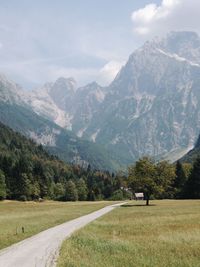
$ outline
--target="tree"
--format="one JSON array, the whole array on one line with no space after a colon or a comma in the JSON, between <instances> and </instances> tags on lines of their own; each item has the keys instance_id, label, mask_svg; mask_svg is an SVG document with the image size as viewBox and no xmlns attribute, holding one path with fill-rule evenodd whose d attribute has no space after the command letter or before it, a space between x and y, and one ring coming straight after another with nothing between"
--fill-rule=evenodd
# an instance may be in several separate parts
<instances>
[{"instance_id":1,"label":"tree","mask_svg":"<svg viewBox=\"0 0 200 267\"><path fill-rule=\"evenodd\" d=\"M66 186L65 195L65 199L68 201L77 201L78 199L78 194L77 189L75 184L72 180L68 180L70 181L67 181Z\"/></svg>"},{"instance_id":2,"label":"tree","mask_svg":"<svg viewBox=\"0 0 200 267\"><path fill-rule=\"evenodd\" d=\"M76 188L77 186L78 196L78 200L83 201L87 199L88 191L87 186L83 178L81 178L77 181Z\"/></svg>"},{"instance_id":3,"label":"tree","mask_svg":"<svg viewBox=\"0 0 200 267\"><path fill-rule=\"evenodd\" d=\"M65 190L62 184L60 183L58 183L54 185L54 195L55 199L59 200L63 198L65 194Z\"/></svg>"},{"instance_id":4,"label":"tree","mask_svg":"<svg viewBox=\"0 0 200 267\"><path fill-rule=\"evenodd\" d=\"M39 199L39 198L41 194L40 190L40 186L38 182L39 181L34 181L32 185L31 186L31 195L32 199Z\"/></svg>"},{"instance_id":5,"label":"tree","mask_svg":"<svg viewBox=\"0 0 200 267\"><path fill-rule=\"evenodd\" d=\"M6 186L4 173L0 170L0 200L2 200L6 198Z\"/></svg>"},{"instance_id":6,"label":"tree","mask_svg":"<svg viewBox=\"0 0 200 267\"><path fill-rule=\"evenodd\" d=\"M26 173L22 173L18 179L18 184L17 189L19 190L15 193L17 193L17 198L20 199L21 199L21 196L23 196L23 199L29 199L31 195L31 185L30 180L27 174Z\"/></svg>"},{"instance_id":7,"label":"tree","mask_svg":"<svg viewBox=\"0 0 200 267\"><path fill-rule=\"evenodd\" d=\"M198 157L195 161L193 165L193 167L190 175L187 182L186 183L184 192L184 196L188 198L197 199L199 199L200 197L200 157Z\"/></svg>"},{"instance_id":8,"label":"tree","mask_svg":"<svg viewBox=\"0 0 200 267\"><path fill-rule=\"evenodd\" d=\"M91 201L95 201L96 199L96 198L95 194L93 190L89 190L88 196L88 200Z\"/></svg>"},{"instance_id":9,"label":"tree","mask_svg":"<svg viewBox=\"0 0 200 267\"><path fill-rule=\"evenodd\" d=\"M164 180L162 176L158 176L157 170L155 164L153 164L152 160L147 157L145 157L137 161L135 165L130 167L129 169L129 173L128 177L129 181L129 186L132 188L133 192L143 192L145 196L146 201L146 205L149 205L149 199L162 191L164 186Z\"/></svg>"},{"instance_id":10,"label":"tree","mask_svg":"<svg viewBox=\"0 0 200 267\"><path fill-rule=\"evenodd\" d=\"M176 170L175 172L176 174L174 182L175 196L175 197L180 198L182 194L183 189L186 182L186 177L185 172L182 165L180 161L177 161L176 166Z\"/></svg>"},{"instance_id":11,"label":"tree","mask_svg":"<svg viewBox=\"0 0 200 267\"><path fill-rule=\"evenodd\" d=\"M118 200L123 200L124 199L123 192L121 189L117 189L119 190L114 191L110 199L115 201Z\"/></svg>"},{"instance_id":12,"label":"tree","mask_svg":"<svg viewBox=\"0 0 200 267\"><path fill-rule=\"evenodd\" d=\"M156 195L156 197L163 199L164 198L173 198L174 194L174 189L172 185L174 183L175 175L176 177L175 170L175 169L173 165L166 161L163 161L156 164L156 183L159 189Z\"/></svg>"}]
</instances>

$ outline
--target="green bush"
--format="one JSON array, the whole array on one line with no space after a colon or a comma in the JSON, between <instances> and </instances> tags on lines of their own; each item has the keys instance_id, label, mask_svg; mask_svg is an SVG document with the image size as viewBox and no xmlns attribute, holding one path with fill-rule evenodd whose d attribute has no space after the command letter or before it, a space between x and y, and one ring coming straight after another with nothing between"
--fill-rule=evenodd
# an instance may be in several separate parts
<instances>
[{"instance_id":1,"label":"green bush","mask_svg":"<svg viewBox=\"0 0 200 267\"><path fill-rule=\"evenodd\" d=\"M19 198L19 201L27 201L27 197L25 195L21 195Z\"/></svg>"}]
</instances>

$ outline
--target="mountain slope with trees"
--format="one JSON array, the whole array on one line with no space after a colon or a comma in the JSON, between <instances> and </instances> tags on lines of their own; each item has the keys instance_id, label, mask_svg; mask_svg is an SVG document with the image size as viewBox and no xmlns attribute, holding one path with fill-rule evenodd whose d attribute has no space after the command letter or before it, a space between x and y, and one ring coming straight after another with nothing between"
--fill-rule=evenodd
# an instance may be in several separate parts
<instances>
[{"instance_id":1,"label":"mountain slope with trees","mask_svg":"<svg viewBox=\"0 0 200 267\"><path fill-rule=\"evenodd\" d=\"M91 169L90 164L86 170L77 165L69 165L60 160L55 156L49 154L41 145L37 145L34 141L28 139L24 136L14 131L1 123L0 124L0 199L8 198L9 199L28 200L42 198L47 198L61 200L86 200L109 199L116 195L115 192L120 189L126 180L126 177L116 176L108 172L104 172ZM125 198L125 192L121 192L124 193Z\"/></svg>"},{"instance_id":2,"label":"mountain slope with trees","mask_svg":"<svg viewBox=\"0 0 200 267\"><path fill-rule=\"evenodd\" d=\"M114 171L118 169L122 166L120 163L119 157L116 156L107 151L104 147L86 140L83 140L79 138L70 131L64 129L52 122L38 115L26 106L15 103L0 101L0 120L3 124L7 125L14 130L19 132L34 140L39 144L41 143L49 152L57 156L66 162L87 166L89 164L95 169Z\"/></svg>"}]
</instances>

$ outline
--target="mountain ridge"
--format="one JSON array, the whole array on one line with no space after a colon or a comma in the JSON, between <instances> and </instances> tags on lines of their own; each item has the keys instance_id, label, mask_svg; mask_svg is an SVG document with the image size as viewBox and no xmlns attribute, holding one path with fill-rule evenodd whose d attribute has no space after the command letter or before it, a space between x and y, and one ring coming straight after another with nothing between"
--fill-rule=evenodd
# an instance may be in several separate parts
<instances>
[{"instance_id":1,"label":"mountain ridge","mask_svg":"<svg viewBox=\"0 0 200 267\"><path fill-rule=\"evenodd\" d=\"M7 87L4 87L5 83L0 81L0 121L14 130L34 140L38 143L44 145L46 149L55 155L59 156L63 160L70 163L74 163L86 167L90 164L92 168L103 170L115 171L121 166L117 158L113 157L110 152L107 152L105 148L97 145L86 140L82 140L71 132L59 126L52 121L35 113L32 108L28 103L29 99L27 94L23 93L23 102L21 98L21 92L13 98L13 94L15 91L15 86L7 90ZM4 98L4 91L6 96Z\"/></svg>"},{"instance_id":2,"label":"mountain ridge","mask_svg":"<svg viewBox=\"0 0 200 267\"><path fill-rule=\"evenodd\" d=\"M53 83L46 84L38 90L31 92L25 102L39 115L73 132L78 136L97 144L106 147L110 153L119 157L121 162L126 165L133 162L143 155L148 155L154 157L173 154L177 151L189 149L194 143L200 131L199 113L200 103L200 38L196 33L188 32L172 32L162 39L158 38L148 41L144 45L133 52L112 83L106 87L102 87L95 83L91 83L78 89L73 78L59 78Z\"/></svg>"}]
</instances>

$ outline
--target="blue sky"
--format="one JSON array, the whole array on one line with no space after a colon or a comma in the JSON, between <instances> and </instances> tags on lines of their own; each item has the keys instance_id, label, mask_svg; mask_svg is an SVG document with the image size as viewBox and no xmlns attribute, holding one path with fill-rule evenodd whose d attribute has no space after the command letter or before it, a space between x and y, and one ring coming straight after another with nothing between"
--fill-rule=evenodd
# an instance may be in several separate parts
<instances>
[{"instance_id":1,"label":"blue sky","mask_svg":"<svg viewBox=\"0 0 200 267\"><path fill-rule=\"evenodd\" d=\"M163 32L173 29L183 29L187 28L197 30L194 26L198 22L195 20L184 25L184 20L177 23L173 16L186 12L187 5L182 4L182 2L187 2L189 6L189 0L165 0L160 1L152 0L50 0L4 0L0 0L0 71L27 88L37 87L47 81L52 81L61 76L67 77L72 76L77 80L79 85L83 85L96 80L103 85L108 84L114 77L119 69L126 61L131 53L147 39ZM199 0L190 0L191 6L192 2L197 3ZM159 21L159 27L156 25ZM190 13L194 11L193 8Z\"/></svg>"}]
</instances>

